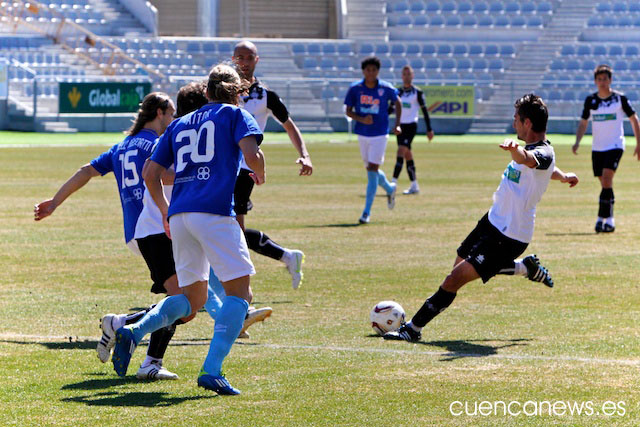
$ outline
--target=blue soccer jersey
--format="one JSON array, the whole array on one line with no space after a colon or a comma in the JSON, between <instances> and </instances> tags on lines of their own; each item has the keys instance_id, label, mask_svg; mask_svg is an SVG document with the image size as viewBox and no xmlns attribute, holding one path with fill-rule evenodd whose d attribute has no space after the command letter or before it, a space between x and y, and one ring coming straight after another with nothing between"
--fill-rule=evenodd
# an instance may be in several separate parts
<instances>
[{"instance_id":1,"label":"blue soccer jersey","mask_svg":"<svg viewBox=\"0 0 640 427\"><path fill-rule=\"evenodd\" d=\"M260 145L263 135L256 121L250 113L238 107L228 104L210 103L198 110L172 122L160 139L151 159L166 168L175 163L176 175L168 215L189 212L198 212L229 216L235 216L233 209L233 196L236 179L240 167L241 151L238 144L241 139L253 135Z\"/></svg>"},{"instance_id":2,"label":"blue soccer jersey","mask_svg":"<svg viewBox=\"0 0 640 427\"><path fill-rule=\"evenodd\" d=\"M132 136L128 136L120 143L114 145L111 149L92 160L90 164L102 175L113 172L117 181L123 213L125 241L129 242L133 239L138 218L143 208L144 183L142 179L142 170L145 162L150 156L158 136L153 130L144 129Z\"/></svg>"},{"instance_id":3,"label":"blue soccer jersey","mask_svg":"<svg viewBox=\"0 0 640 427\"><path fill-rule=\"evenodd\" d=\"M364 79L353 84L348 91L345 98L344 104L349 107L353 107L354 111L357 115L363 116L372 115L374 124L366 125L359 122L355 122L354 133L359 135L368 136L377 136L389 134L389 103L394 102L398 99L395 87L383 80L379 80L374 88L368 88L365 84Z\"/></svg>"}]
</instances>

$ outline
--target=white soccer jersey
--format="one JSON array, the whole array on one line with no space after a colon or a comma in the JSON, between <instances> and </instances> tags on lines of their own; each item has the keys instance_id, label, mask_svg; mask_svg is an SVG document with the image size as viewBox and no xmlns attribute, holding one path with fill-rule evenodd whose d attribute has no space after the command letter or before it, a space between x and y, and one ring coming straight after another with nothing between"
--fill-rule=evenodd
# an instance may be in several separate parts
<instances>
[{"instance_id":1,"label":"white soccer jersey","mask_svg":"<svg viewBox=\"0 0 640 427\"><path fill-rule=\"evenodd\" d=\"M635 112L624 95L614 91L608 98L602 99L598 96L597 92L588 96L585 100L582 116L582 119L588 120L591 116L592 122L592 132L593 136L592 151L606 151L614 149L625 149L625 143L623 125L624 115L629 117L635 114Z\"/></svg>"},{"instance_id":2,"label":"white soccer jersey","mask_svg":"<svg viewBox=\"0 0 640 427\"><path fill-rule=\"evenodd\" d=\"M553 149L548 141L541 141L534 144L528 144L523 148L533 154L539 165L533 168L511 161L505 170L500 184L493 196L494 201L488 216L490 223L506 236L524 243L529 243L533 235L536 207L542 196L546 190L555 167L555 155Z\"/></svg>"},{"instance_id":3,"label":"white soccer jersey","mask_svg":"<svg viewBox=\"0 0 640 427\"><path fill-rule=\"evenodd\" d=\"M415 123L418 122L420 108L425 108L424 103L423 92L413 86L409 88L400 87L397 91L398 96L402 105L401 120L400 119L401 124Z\"/></svg>"},{"instance_id":4,"label":"white soccer jersey","mask_svg":"<svg viewBox=\"0 0 640 427\"><path fill-rule=\"evenodd\" d=\"M279 97L276 93L268 89L264 86L257 80L250 86L247 96L240 97L239 106L243 108L250 113L256 120L260 128L263 133L269 116L271 114L281 123L287 122L289 115L288 111ZM246 163L243 156L242 161L241 168L251 170Z\"/></svg>"},{"instance_id":5,"label":"white soccer jersey","mask_svg":"<svg viewBox=\"0 0 640 427\"><path fill-rule=\"evenodd\" d=\"M145 184L144 188L143 203L143 208L136 224L134 239L140 239L152 235L161 234L165 232L162 220L162 214L150 194ZM170 203L173 185L163 185L163 190L166 198Z\"/></svg>"}]
</instances>

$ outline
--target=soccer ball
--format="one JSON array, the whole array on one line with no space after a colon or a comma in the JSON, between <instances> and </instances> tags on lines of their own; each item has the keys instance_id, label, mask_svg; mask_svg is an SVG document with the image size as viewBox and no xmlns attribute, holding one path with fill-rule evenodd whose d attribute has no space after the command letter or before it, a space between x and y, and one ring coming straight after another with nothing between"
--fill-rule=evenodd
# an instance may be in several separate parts
<instances>
[{"instance_id":1,"label":"soccer ball","mask_svg":"<svg viewBox=\"0 0 640 427\"><path fill-rule=\"evenodd\" d=\"M378 335L383 335L387 332L398 329L401 326L405 319L405 312L401 305L393 301L381 301L373 307L370 313L371 326Z\"/></svg>"}]
</instances>

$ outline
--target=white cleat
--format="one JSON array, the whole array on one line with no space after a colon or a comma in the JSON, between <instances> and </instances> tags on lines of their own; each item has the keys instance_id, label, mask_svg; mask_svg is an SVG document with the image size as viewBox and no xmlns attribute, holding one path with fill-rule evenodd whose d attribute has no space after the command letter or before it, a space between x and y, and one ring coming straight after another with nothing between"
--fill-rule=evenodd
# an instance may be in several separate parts
<instances>
[{"instance_id":1,"label":"white cleat","mask_svg":"<svg viewBox=\"0 0 640 427\"><path fill-rule=\"evenodd\" d=\"M285 259L285 264L288 270L292 277L292 288L296 291L302 282L304 275L302 271L302 265L305 261L305 256L303 252L299 250L290 250L288 255Z\"/></svg>"},{"instance_id":2,"label":"white cleat","mask_svg":"<svg viewBox=\"0 0 640 427\"><path fill-rule=\"evenodd\" d=\"M247 314L247 316L244 321L243 327L239 333L238 338L249 338L248 332L246 332L249 327L255 323L263 321L267 318L271 316L272 312L272 308L266 307L256 309L255 307L249 307Z\"/></svg>"},{"instance_id":3,"label":"white cleat","mask_svg":"<svg viewBox=\"0 0 640 427\"><path fill-rule=\"evenodd\" d=\"M136 378L140 379L149 380L177 380L179 376L163 367L162 364L152 362L148 365L144 367L140 367L136 374Z\"/></svg>"},{"instance_id":4,"label":"white cleat","mask_svg":"<svg viewBox=\"0 0 640 427\"><path fill-rule=\"evenodd\" d=\"M115 339L114 319L118 316L115 314L108 314L103 316L100 322L100 327L102 331L102 336L97 345L96 349L98 357L102 363L108 362L111 357L111 352L115 344L116 338Z\"/></svg>"},{"instance_id":5,"label":"white cleat","mask_svg":"<svg viewBox=\"0 0 640 427\"><path fill-rule=\"evenodd\" d=\"M411 187L404 191L403 194L406 195L419 194L420 191L418 186L411 186Z\"/></svg>"},{"instance_id":6,"label":"white cleat","mask_svg":"<svg viewBox=\"0 0 640 427\"><path fill-rule=\"evenodd\" d=\"M370 221L370 215L363 213L359 219L359 224L368 224Z\"/></svg>"},{"instance_id":7,"label":"white cleat","mask_svg":"<svg viewBox=\"0 0 640 427\"><path fill-rule=\"evenodd\" d=\"M392 192L387 194L387 205L389 210L392 210L395 206L395 198L397 189L397 185L393 183L391 184L393 188Z\"/></svg>"}]
</instances>

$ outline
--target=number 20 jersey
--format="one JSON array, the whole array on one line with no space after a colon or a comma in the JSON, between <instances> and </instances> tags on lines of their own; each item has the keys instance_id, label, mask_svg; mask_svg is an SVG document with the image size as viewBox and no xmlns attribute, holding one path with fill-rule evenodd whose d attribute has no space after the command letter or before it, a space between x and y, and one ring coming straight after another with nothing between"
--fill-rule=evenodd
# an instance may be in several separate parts
<instances>
[{"instance_id":1,"label":"number 20 jersey","mask_svg":"<svg viewBox=\"0 0 640 427\"><path fill-rule=\"evenodd\" d=\"M189 212L197 212L228 216L235 216L233 209L233 193L240 164L241 152L238 144L241 139L254 135L259 145L263 136L258 124L251 114L240 108L229 104L209 103L200 109L173 121L160 138L151 159L166 168L174 164L176 173L168 215Z\"/></svg>"},{"instance_id":2,"label":"number 20 jersey","mask_svg":"<svg viewBox=\"0 0 640 427\"><path fill-rule=\"evenodd\" d=\"M156 133L149 129L144 129L132 136L128 136L121 142L113 146L109 150L92 160L90 164L102 175L113 172L117 181L123 212L123 216L125 240L127 243L133 239L138 218L143 208L144 183L142 177L142 169L147 158L151 155L155 142L158 137Z\"/></svg>"}]
</instances>

